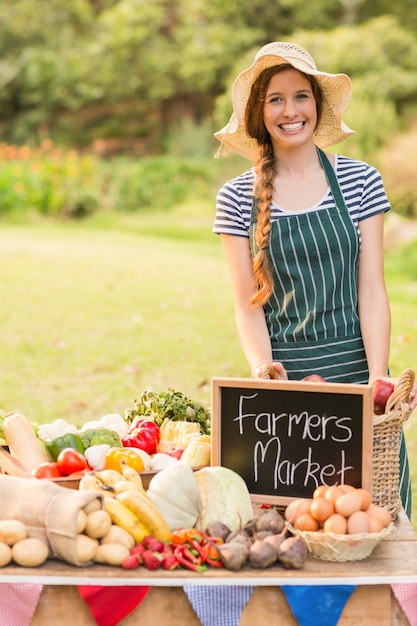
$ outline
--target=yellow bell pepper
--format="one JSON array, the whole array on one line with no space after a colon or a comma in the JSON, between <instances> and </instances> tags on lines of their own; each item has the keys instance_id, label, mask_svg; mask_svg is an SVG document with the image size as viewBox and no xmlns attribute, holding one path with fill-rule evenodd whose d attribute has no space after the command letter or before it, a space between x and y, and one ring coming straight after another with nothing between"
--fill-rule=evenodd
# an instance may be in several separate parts
<instances>
[{"instance_id":1,"label":"yellow bell pepper","mask_svg":"<svg viewBox=\"0 0 417 626\"><path fill-rule=\"evenodd\" d=\"M122 448L112 447L107 452L105 460L105 469L112 469L122 473L122 461L134 469L138 472L144 471L144 464L139 454L133 451Z\"/></svg>"}]
</instances>

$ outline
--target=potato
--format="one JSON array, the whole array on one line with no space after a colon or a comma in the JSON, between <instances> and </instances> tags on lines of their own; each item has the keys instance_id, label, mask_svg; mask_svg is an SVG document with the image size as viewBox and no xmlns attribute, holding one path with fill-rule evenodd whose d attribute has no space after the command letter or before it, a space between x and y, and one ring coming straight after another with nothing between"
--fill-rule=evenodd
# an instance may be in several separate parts
<instances>
[{"instance_id":1,"label":"potato","mask_svg":"<svg viewBox=\"0 0 417 626\"><path fill-rule=\"evenodd\" d=\"M120 566L124 559L128 557L130 553L129 549L125 546L115 543L108 543L99 545L94 559L96 563L101 563L116 566Z\"/></svg>"},{"instance_id":2,"label":"potato","mask_svg":"<svg viewBox=\"0 0 417 626\"><path fill-rule=\"evenodd\" d=\"M12 548L7 544L1 541L0 546L0 567L4 567L6 566L11 562L12 558Z\"/></svg>"},{"instance_id":3,"label":"potato","mask_svg":"<svg viewBox=\"0 0 417 626\"><path fill-rule=\"evenodd\" d=\"M87 517L88 519L87 513L83 510L85 509L80 509L77 514L76 519L76 532L77 534L82 533L85 529L87 525Z\"/></svg>"},{"instance_id":4,"label":"potato","mask_svg":"<svg viewBox=\"0 0 417 626\"><path fill-rule=\"evenodd\" d=\"M94 539L99 539L105 536L109 531L111 527L112 523L111 517L105 510L101 509L102 510L94 511L87 516L87 521L85 529L85 534Z\"/></svg>"},{"instance_id":5,"label":"potato","mask_svg":"<svg viewBox=\"0 0 417 626\"><path fill-rule=\"evenodd\" d=\"M22 522L18 520L0 520L0 541L4 542L10 546L17 542L27 538L27 529L26 525Z\"/></svg>"},{"instance_id":6,"label":"potato","mask_svg":"<svg viewBox=\"0 0 417 626\"><path fill-rule=\"evenodd\" d=\"M75 549L77 561L78 561L82 564L85 564L94 560L99 544L98 540L83 534L76 535L75 544Z\"/></svg>"},{"instance_id":7,"label":"potato","mask_svg":"<svg viewBox=\"0 0 417 626\"><path fill-rule=\"evenodd\" d=\"M12 547L12 560L17 564L24 567L36 567L42 565L48 558L49 554L47 545L41 540L37 538L27 538L15 543Z\"/></svg>"},{"instance_id":8,"label":"potato","mask_svg":"<svg viewBox=\"0 0 417 626\"><path fill-rule=\"evenodd\" d=\"M101 538L101 544L114 543L118 544L123 545L130 551L135 545L135 541L132 535L127 531L123 528L113 523L109 531L105 536Z\"/></svg>"},{"instance_id":9,"label":"potato","mask_svg":"<svg viewBox=\"0 0 417 626\"><path fill-rule=\"evenodd\" d=\"M84 512L88 515L94 511L96 511L102 509L102 505L99 499L97 498L86 504L83 508Z\"/></svg>"}]
</instances>

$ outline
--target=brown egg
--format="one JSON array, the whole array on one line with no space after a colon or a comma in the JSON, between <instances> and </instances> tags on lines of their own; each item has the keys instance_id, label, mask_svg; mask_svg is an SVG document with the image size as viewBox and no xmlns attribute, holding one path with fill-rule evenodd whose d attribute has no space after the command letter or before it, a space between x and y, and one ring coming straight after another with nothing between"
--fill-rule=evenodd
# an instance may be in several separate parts
<instances>
[{"instance_id":1,"label":"brown egg","mask_svg":"<svg viewBox=\"0 0 417 626\"><path fill-rule=\"evenodd\" d=\"M354 491L355 489L356 488L351 485L347 484L340 484L339 487L346 493Z\"/></svg>"},{"instance_id":2,"label":"brown egg","mask_svg":"<svg viewBox=\"0 0 417 626\"><path fill-rule=\"evenodd\" d=\"M372 502L372 497L370 492L362 488L357 488L359 489L354 490L361 495L362 499L362 504L361 509L362 511L366 511L368 509Z\"/></svg>"},{"instance_id":3,"label":"brown egg","mask_svg":"<svg viewBox=\"0 0 417 626\"><path fill-rule=\"evenodd\" d=\"M329 486L326 485L321 485L317 487L313 493L313 499L319 498L320 497L324 497L324 495Z\"/></svg>"},{"instance_id":4,"label":"brown egg","mask_svg":"<svg viewBox=\"0 0 417 626\"><path fill-rule=\"evenodd\" d=\"M347 530L347 521L345 517L337 513L334 513L324 522L323 529L326 532L330 532L336 534L346 534Z\"/></svg>"},{"instance_id":5,"label":"brown egg","mask_svg":"<svg viewBox=\"0 0 417 626\"><path fill-rule=\"evenodd\" d=\"M347 532L352 535L356 534L369 533L369 516L364 511L358 510L351 514L347 520Z\"/></svg>"},{"instance_id":6,"label":"brown egg","mask_svg":"<svg viewBox=\"0 0 417 626\"><path fill-rule=\"evenodd\" d=\"M345 494L345 492L339 487L341 486L334 485L333 486L329 486L326 491L324 497L334 503L339 497Z\"/></svg>"},{"instance_id":7,"label":"brown egg","mask_svg":"<svg viewBox=\"0 0 417 626\"><path fill-rule=\"evenodd\" d=\"M365 513L368 515L369 521L369 533L378 533L382 531L384 527L383 521L380 517L371 515L367 512Z\"/></svg>"},{"instance_id":8,"label":"brown egg","mask_svg":"<svg viewBox=\"0 0 417 626\"><path fill-rule=\"evenodd\" d=\"M304 513L309 512L312 501L312 499L296 499L289 503L285 510L285 518L290 524L294 524L295 520Z\"/></svg>"},{"instance_id":9,"label":"brown egg","mask_svg":"<svg viewBox=\"0 0 417 626\"><path fill-rule=\"evenodd\" d=\"M294 523L294 528L301 531L317 531L319 528L319 523L308 511L297 518Z\"/></svg>"},{"instance_id":10,"label":"brown egg","mask_svg":"<svg viewBox=\"0 0 417 626\"><path fill-rule=\"evenodd\" d=\"M340 514L347 518L357 511L361 510L362 502L362 494L354 492L349 493L345 493L341 496L335 501L335 511Z\"/></svg>"},{"instance_id":11,"label":"brown egg","mask_svg":"<svg viewBox=\"0 0 417 626\"><path fill-rule=\"evenodd\" d=\"M312 502L310 508L310 513L316 520L320 522L324 522L328 517L334 513L334 504L329 500L323 497L316 497Z\"/></svg>"},{"instance_id":12,"label":"brown egg","mask_svg":"<svg viewBox=\"0 0 417 626\"><path fill-rule=\"evenodd\" d=\"M392 521L392 517L389 511L382 507L377 505L371 504L371 506L367 509L366 513L370 516L379 518L382 522L384 527L387 527Z\"/></svg>"}]
</instances>

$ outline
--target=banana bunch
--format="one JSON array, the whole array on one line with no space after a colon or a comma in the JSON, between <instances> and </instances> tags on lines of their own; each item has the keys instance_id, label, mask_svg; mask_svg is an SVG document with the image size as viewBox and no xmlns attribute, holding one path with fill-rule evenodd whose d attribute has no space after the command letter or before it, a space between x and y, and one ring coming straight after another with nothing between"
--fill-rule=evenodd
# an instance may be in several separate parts
<instances>
[{"instance_id":1,"label":"banana bunch","mask_svg":"<svg viewBox=\"0 0 417 626\"><path fill-rule=\"evenodd\" d=\"M146 536L152 536L168 543L171 539L171 531L160 511L149 497L144 489L140 475L132 467L122 463L122 473L115 470L105 470L88 473L81 478L79 488L81 490L94 490L100 492L104 497L104 508L110 516L113 523L130 533L136 543L140 543Z\"/></svg>"}]
</instances>

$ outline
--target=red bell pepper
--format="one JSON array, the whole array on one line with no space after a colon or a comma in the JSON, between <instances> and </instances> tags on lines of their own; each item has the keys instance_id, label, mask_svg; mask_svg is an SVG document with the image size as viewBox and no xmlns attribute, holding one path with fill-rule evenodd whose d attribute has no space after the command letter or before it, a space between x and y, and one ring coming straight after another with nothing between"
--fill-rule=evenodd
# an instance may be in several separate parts
<instances>
[{"instance_id":1,"label":"red bell pepper","mask_svg":"<svg viewBox=\"0 0 417 626\"><path fill-rule=\"evenodd\" d=\"M134 420L128 434L122 439L123 447L135 447L143 450L151 455L155 453L161 437L160 429L157 424L151 421L140 419L142 420Z\"/></svg>"}]
</instances>

